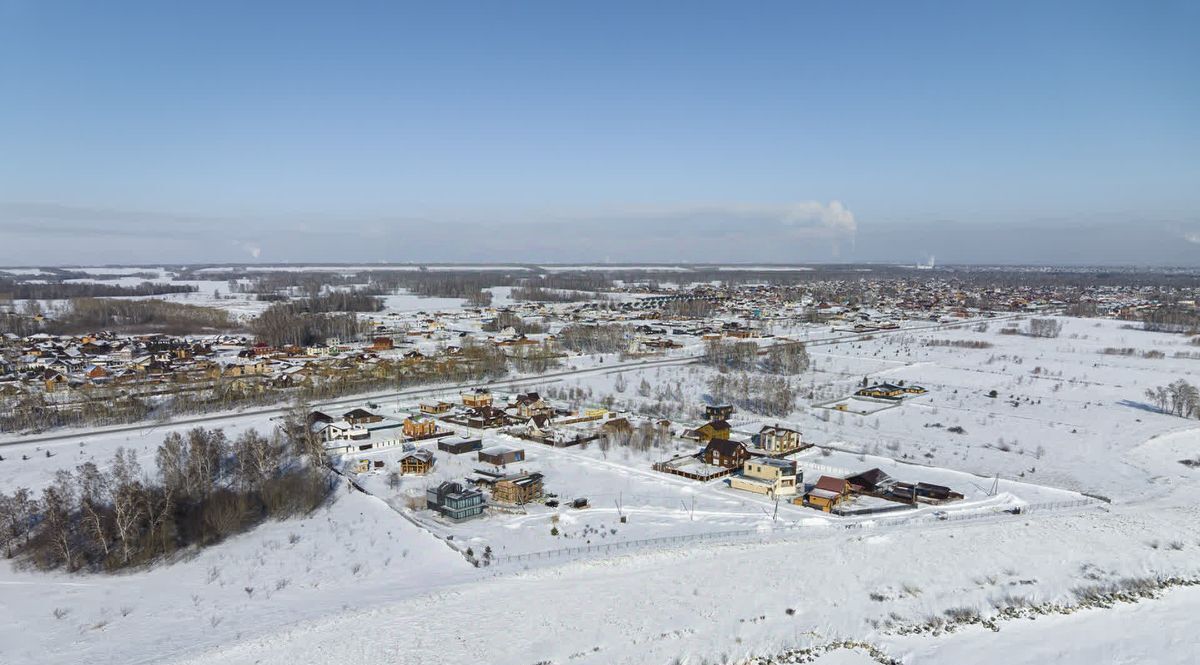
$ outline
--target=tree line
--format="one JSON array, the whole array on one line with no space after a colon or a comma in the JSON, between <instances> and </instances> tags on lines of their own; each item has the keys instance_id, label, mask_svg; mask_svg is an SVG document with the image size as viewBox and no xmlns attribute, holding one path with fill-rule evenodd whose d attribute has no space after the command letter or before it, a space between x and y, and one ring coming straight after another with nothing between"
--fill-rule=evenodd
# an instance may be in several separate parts
<instances>
[{"instance_id":1,"label":"tree line","mask_svg":"<svg viewBox=\"0 0 1200 665\"><path fill-rule=\"evenodd\" d=\"M161 332L168 334L184 335L207 331L226 331L237 327L227 312L221 309L154 299L146 300L126 300L82 298L72 300L66 308L54 314L44 325L44 331L57 334L72 334L99 330L120 331L132 330Z\"/></svg>"},{"instance_id":2,"label":"tree line","mask_svg":"<svg viewBox=\"0 0 1200 665\"><path fill-rule=\"evenodd\" d=\"M133 286L127 286L97 282L61 282L35 283L0 277L0 294L15 300L62 300L74 298L149 296L195 292L199 289L195 285L166 283L146 282Z\"/></svg>"},{"instance_id":3,"label":"tree line","mask_svg":"<svg viewBox=\"0 0 1200 665\"><path fill-rule=\"evenodd\" d=\"M144 471L135 453L121 447L104 467L88 461L72 470L61 470L39 496L24 487L0 496L0 545L7 556L19 558L38 568L112 572L158 561L188 547L204 547L246 530L267 519L279 519L310 512L325 502L335 486L322 458L316 465L303 441L290 441L281 429L269 439L250 429L231 442L220 429L195 428L183 435L172 431L157 449L153 474Z\"/></svg>"},{"instance_id":4,"label":"tree line","mask_svg":"<svg viewBox=\"0 0 1200 665\"><path fill-rule=\"evenodd\" d=\"M562 348L579 353L617 353L625 351L628 347L628 341L631 336L630 327L621 325L572 324L563 327L556 336L556 341Z\"/></svg>"},{"instance_id":5,"label":"tree line","mask_svg":"<svg viewBox=\"0 0 1200 665\"><path fill-rule=\"evenodd\" d=\"M563 303L572 302L584 302L602 300L608 300L607 296L595 293L571 290L559 290L537 285L515 286L511 292L512 299L518 301L547 302Z\"/></svg>"},{"instance_id":6,"label":"tree line","mask_svg":"<svg viewBox=\"0 0 1200 665\"><path fill-rule=\"evenodd\" d=\"M280 347L289 345L306 346L324 342L333 337L349 340L357 339L369 331L369 323L359 320L355 313L339 314L309 311L295 303L287 302L275 304L269 307L251 322L251 330L259 340L273 347Z\"/></svg>"},{"instance_id":7,"label":"tree line","mask_svg":"<svg viewBox=\"0 0 1200 665\"><path fill-rule=\"evenodd\" d=\"M1200 312L1189 306L1167 305L1145 313L1142 318L1143 330L1159 332L1176 332L1192 334L1200 330Z\"/></svg>"},{"instance_id":8,"label":"tree line","mask_svg":"<svg viewBox=\"0 0 1200 665\"><path fill-rule=\"evenodd\" d=\"M761 371L769 374L786 375L800 374L808 369L810 361L806 348L802 343L779 343L768 347L763 355L759 356L759 347L755 342L714 340L705 343L705 350L700 362L722 372L733 371Z\"/></svg>"}]
</instances>

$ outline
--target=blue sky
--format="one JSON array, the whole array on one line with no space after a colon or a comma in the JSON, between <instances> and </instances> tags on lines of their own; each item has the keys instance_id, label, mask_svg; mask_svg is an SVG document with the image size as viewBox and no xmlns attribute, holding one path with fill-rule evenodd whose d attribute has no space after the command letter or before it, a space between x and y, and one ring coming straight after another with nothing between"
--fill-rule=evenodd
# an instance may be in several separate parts
<instances>
[{"instance_id":1,"label":"blue sky","mask_svg":"<svg viewBox=\"0 0 1200 665\"><path fill-rule=\"evenodd\" d=\"M68 250L82 233L98 237L89 247L113 262L157 251L170 260L236 260L254 245L261 260L313 260L329 250L328 240L350 232L374 239L363 260L421 260L409 252L434 252L429 260L556 260L695 260L719 247L733 260L910 259L923 252L969 261L970 234L944 249L930 233L922 246L872 249L871 233L938 224L1022 228L1101 225L1152 226L1182 239L1200 218L1200 4L1193 2L547 3L71 2L0 0L0 240L22 242L53 237ZM609 225L623 233L647 233L646 246L632 247L587 234ZM492 241L445 241L450 229L474 229ZM106 229L146 238L136 246L103 240ZM720 243L672 243L698 229ZM836 201L853 216L849 222L828 207ZM209 243L206 228L235 239Z\"/></svg>"}]
</instances>

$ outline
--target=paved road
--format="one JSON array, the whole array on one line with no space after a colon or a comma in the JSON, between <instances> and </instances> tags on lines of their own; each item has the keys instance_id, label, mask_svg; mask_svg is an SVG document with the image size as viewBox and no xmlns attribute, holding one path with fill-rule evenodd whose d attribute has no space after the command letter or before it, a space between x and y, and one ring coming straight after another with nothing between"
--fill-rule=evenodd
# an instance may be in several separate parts
<instances>
[{"instance_id":1,"label":"paved road","mask_svg":"<svg viewBox=\"0 0 1200 665\"><path fill-rule=\"evenodd\" d=\"M209 423L248 416L262 415L273 416L282 415L289 410L289 406L271 406L232 412L223 412L209 415L189 416L163 421L97 428L85 431L79 430L0 441L0 446L8 446L78 440L82 436L101 434L132 432L169 425L173 426ZM492 382L465 384L471 387L486 387L490 389L501 389L538 382L557 381L567 377L599 375L629 370L696 363L700 361L700 355L626 362L579 369L556 371L535 376L509 377ZM956 328L986 321L1000 321L1026 315L1014 314L984 319L974 319L863 333L855 333L811 340L794 340L807 346L819 346L858 341L883 335ZM461 389L464 385L443 385L413 388L387 393L361 394L313 404L314 409L329 408L346 405L360 405L364 402L435 395Z\"/></svg>"}]
</instances>

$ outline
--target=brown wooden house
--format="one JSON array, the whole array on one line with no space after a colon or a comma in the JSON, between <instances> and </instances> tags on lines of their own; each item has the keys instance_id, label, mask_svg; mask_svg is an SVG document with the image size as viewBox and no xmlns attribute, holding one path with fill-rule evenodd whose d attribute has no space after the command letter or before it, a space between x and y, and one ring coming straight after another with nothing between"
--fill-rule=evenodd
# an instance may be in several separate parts
<instances>
[{"instance_id":1,"label":"brown wooden house","mask_svg":"<svg viewBox=\"0 0 1200 665\"><path fill-rule=\"evenodd\" d=\"M400 460L400 473L406 475L423 475L428 473L432 468L434 464L434 457L433 453L427 450L414 450L404 453Z\"/></svg>"},{"instance_id":2,"label":"brown wooden house","mask_svg":"<svg viewBox=\"0 0 1200 665\"><path fill-rule=\"evenodd\" d=\"M375 337L369 350L376 351L383 351L392 350L394 347L394 342L391 337L383 336Z\"/></svg>"},{"instance_id":3,"label":"brown wooden house","mask_svg":"<svg viewBox=\"0 0 1200 665\"><path fill-rule=\"evenodd\" d=\"M429 418L419 418L407 418L403 421L402 428L405 435L411 438L422 438L429 437L435 434L437 427L437 422Z\"/></svg>"},{"instance_id":4,"label":"brown wooden house","mask_svg":"<svg viewBox=\"0 0 1200 665\"><path fill-rule=\"evenodd\" d=\"M382 421L383 417L361 408L357 408L343 414L342 418L347 422L353 425L363 425L377 423Z\"/></svg>"},{"instance_id":5,"label":"brown wooden house","mask_svg":"<svg viewBox=\"0 0 1200 665\"><path fill-rule=\"evenodd\" d=\"M479 429L501 427L510 424L509 416L502 410L488 406L472 409L468 415L467 422L468 426Z\"/></svg>"},{"instance_id":6,"label":"brown wooden house","mask_svg":"<svg viewBox=\"0 0 1200 665\"><path fill-rule=\"evenodd\" d=\"M740 468L751 456L743 443L720 438L715 438L710 440L705 448L701 453L701 457L706 464L730 468Z\"/></svg>"}]
</instances>

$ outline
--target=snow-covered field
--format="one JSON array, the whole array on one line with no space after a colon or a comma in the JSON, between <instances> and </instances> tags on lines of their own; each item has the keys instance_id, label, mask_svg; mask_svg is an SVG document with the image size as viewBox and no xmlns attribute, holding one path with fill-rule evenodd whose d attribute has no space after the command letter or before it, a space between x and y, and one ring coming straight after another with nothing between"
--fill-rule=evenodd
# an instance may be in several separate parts
<instances>
[{"instance_id":1,"label":"snow-covered field","mask_svg":"<svg viewBox=\"0 0 1200 665\"><path fill-rule=\"evenodd\" d=\"M1172 355L1193 349L1185 337L1127 329L1120 322L1065 319L1062 335L1052 340L999 334L1002 326L914 332L810 348L815 367L797 380L813 396L785 418L735 413L734 430L751 433L764 423L790 423L830 452L806 451L798 459L807 476L879 467L896 477L945 484L967 496L940 520L930 508L893 518L838 518L772 502L727 488L722 481L699 483L651 471L650 464L688 446L637 453L624 449L554 449L489 434L487 442L522 446L529 458L521 467L545 473L547 490L566 498L587 496L593 507L577 511L539 506L455 525L420 518L421 528L401 515L403 491L470 472L475 457L439 455L434 474L391 489L381 473L358 478L378 498L347 491L308 519L270 523L220 545L152 570L114 576L45 574L0 567L0 663L328 663L604 663L722 663L845 639L865 641L904 663L1191 663L1200 646L1190 622L1200 604L1196 586L1163 591L1160 598L997 623L998 632L971 625L949 634L900 635L900 629L965 609L989 616L1007 604L1077 603L1079 588L1129 578L1200 577L1200 471L1178 463L1200 455L1200 425L1158 412L1145 403L1145 390L1200 372L1200 362ZM136 433L98 434L60 443L1 447L0 477L6 488L44 485L55 471L128 445L148 456L169 426ZM554 390L577 388L597 398L610 393L633 411L652 408L658 390L685 395L681 410L694 422L712 371L695 364L565 378ZM863 379L923 384L930 393L874 414L833 413L809 404L848 395ZM490 545L498 556L679 535L675 543L504 562L476 570L441 539L450 534L456 547ZM219 422L231 435L247 427L269 428L265 417L245 416ZM876 662L859 652L838 651L819 658L822 665ZM1109 347L1163 351L1162 358L1103 354ZM996 510L1026 504L1070 504L1011 516ZM693 535L738 530L752 533L738 538L692 539ZM930 340L986 342L989 348L929 345ZM1078 505L1082 492L1110 499ZM649 397L637 393L642 378L652 387Z\"/></svg>"}]
</instances>

